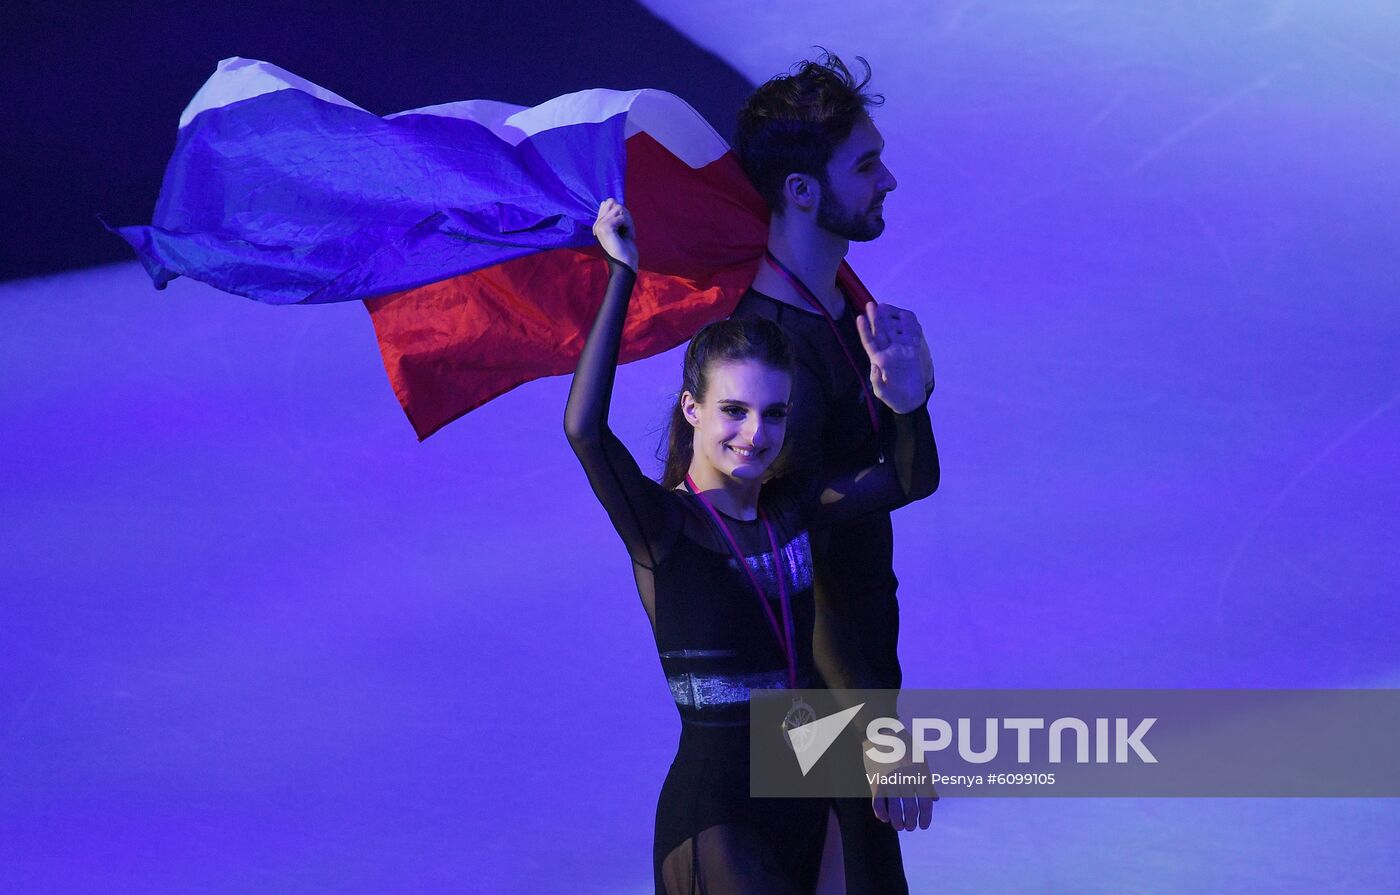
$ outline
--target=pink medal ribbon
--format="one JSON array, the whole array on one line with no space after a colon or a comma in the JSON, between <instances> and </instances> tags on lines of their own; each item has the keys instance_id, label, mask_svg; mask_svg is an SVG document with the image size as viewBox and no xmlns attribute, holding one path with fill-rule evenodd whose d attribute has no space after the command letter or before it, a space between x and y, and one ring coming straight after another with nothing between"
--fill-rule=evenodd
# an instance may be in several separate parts
<instances>
[{"instance_id":1,"label":"pink medal ribbon","mask_svg":"<svg viewBox=\"0 0 1400 895\"><path fill-rule=\"evenodd\" d=\"M878 445L880 429L875 403L867 377L862 375L852 354L838 330L834 319L826 308L800 278L779 261L770 251L765 251L765 259L772 268L786 279L801 296L815 309L821 313L826 320L849 365L862 387L862 392L875 436ZM883 451L880 456L883 462Z\"/></svg>"},{"instance_id":2,"label":"pink medal ribbon","mask_svg":"<svg viewBox=\"0 0 1400 895\"><path fill-rule=\"evenodd\" d=\"M687 474L685 478L686 485L705 507L727 541L739 565L746 573L762 607L786 660L787 665L789 688L797 689L797 677L795 659L795 633L785 575L775 535L772 526L762 508L758 508L758 515L764 526L771 546L782 614L781 627L768 602L768 598L729 528L719 513Z\"/></svg>"}]
</instances>

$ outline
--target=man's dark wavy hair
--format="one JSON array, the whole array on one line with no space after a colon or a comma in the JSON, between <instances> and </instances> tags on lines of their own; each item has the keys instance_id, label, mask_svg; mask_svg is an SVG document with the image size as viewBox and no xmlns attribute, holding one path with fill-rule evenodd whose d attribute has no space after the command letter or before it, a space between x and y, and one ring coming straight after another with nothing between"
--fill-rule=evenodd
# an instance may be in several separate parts
<instances>
[{"instance_id":1,"label":"man's dark wavy hair","mask_svg":"<svg viewBox=\"0 0 1400 895\"><path fill-rule=\"evenodd\" d=\"M839 57L820 47L821 55L815 60L800 61L791 73L776 76L756 89L738 115L734 147L744 171L773 212L780 212L785 208L784 183L789 174L800 173L815 177L823 187L827 186L826 169L837 146L848 138L855 124L873 107L883 104L883 95L866 92L872 71L864 57L854 57L864 70L859 81Z\"/></svg>"}]
</instances>

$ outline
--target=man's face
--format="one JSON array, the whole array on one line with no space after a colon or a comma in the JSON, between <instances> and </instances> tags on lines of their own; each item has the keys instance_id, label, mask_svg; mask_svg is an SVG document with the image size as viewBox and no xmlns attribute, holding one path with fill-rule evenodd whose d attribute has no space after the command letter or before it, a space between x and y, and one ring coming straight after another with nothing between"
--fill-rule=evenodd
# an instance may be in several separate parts
<instances>
[{"instance_id":1,"label":"man's face","mask_svg":"<svg viewBox=\"0 0 1400 895\"><path fill-rule=\"evenodd\" d=\"M879 236L884 230L883 203L886 194L896 188L897 181L881 159L884 140L871 119L864 115L854 127L849 137L837 147L828 165L817 209L817 225L836 235L852 241L870 241Z\"/></svg>"}]
</instances>

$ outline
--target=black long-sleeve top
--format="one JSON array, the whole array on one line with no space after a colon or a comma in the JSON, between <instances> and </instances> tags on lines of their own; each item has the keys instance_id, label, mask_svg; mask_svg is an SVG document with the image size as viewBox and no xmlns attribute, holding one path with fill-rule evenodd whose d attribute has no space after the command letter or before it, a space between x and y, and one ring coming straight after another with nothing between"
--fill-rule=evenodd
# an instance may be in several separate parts
<instances>
[{"instance_id":1,"label":"black long-sleeve top","mask_svg":"<svg viewBox=\"0 0 1400 895\"><path fill-rule=\"evenodd\" d=\"M626 265L609 258L611 275L598 315L579 358L565 414L565 431L596 495L629 552L640 597L650 618L667 675L684 718L723 708L722 701L705 704L712 681L736 680L746 686L786 686L785 682L763 682L784 669L785 660L750 583L715 524L697 498L684 489L668 490L643 473L630 453L608 427L608 412L627 308L636 276ZM803 685L813 685L811 641L813 618L810 529L839 525L872 513L884 513L933 492L937 482L937 461L928 414L922 406L909 414L889 414L892 440L887 462L837 476L797 476L772 479L762 487L760 503L778 535L779 553L774 556L762 523L729 518L725 520L777 615L777 574L783 574L790 595Z\"/></svg>"},{"instance_id":2,"label":"black long-sleeve top","mask_svg":"<svg viewBox=\"0 0 1400 895\"><path fill-rule=\"evenodd\" d=\"M876 402L881 432L874 432L863 396L864 383L869 382L869 360L861 349L853 315L849 311L836 320L837 334L819 312L798 308L751 289L741 299L732 317L773 320L788 335L795 360L791 411L786 429L789 448L780 459L780 475L799 478L829 475L832 470L860 469L876 462L882 450L889 455L892 440L898 436L897 419L887 406ZM897 654L899 614L896 592L898 583L893 570L893 530L888 512L873 512L839 523L829 532L817 562L819 668L828 686L899 689L903 680ZM930 433L921 478L931 492L939 483L938 456ZM853 372L839 343L837 332L857 365Z\"/></svg>"}]
</instances>

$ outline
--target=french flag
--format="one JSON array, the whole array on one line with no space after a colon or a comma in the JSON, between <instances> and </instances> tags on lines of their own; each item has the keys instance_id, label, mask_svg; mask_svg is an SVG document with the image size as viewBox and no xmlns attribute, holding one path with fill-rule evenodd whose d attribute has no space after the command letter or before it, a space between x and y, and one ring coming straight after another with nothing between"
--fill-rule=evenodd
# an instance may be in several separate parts
<instances>
[{"instance_id":1,"label":"french flag","mask_svg":"<svg viewBox=\"0 0 1400 895\"><path fill-rule=\"evenodd\" d=\"M664 91L591 89L569 94L530 108L484 100L463 101L379 116L270 63L234 57L223 61L185 109L151 225L119 228L159 288L183 275L232 293L277 305L362 300L370 311L389 381L420 440L488 400L534 378L572 372L601 299L608 273L590 230L600 202L609 196L626 203L636 223L641 269L624 331L621 361L631 361L673 348L707 323L728 315L752 280L766 243L768 211L722 138L684 101ZM856 304L870 297L845 264L840 279Z\"/></svg>"}]
</instances>

